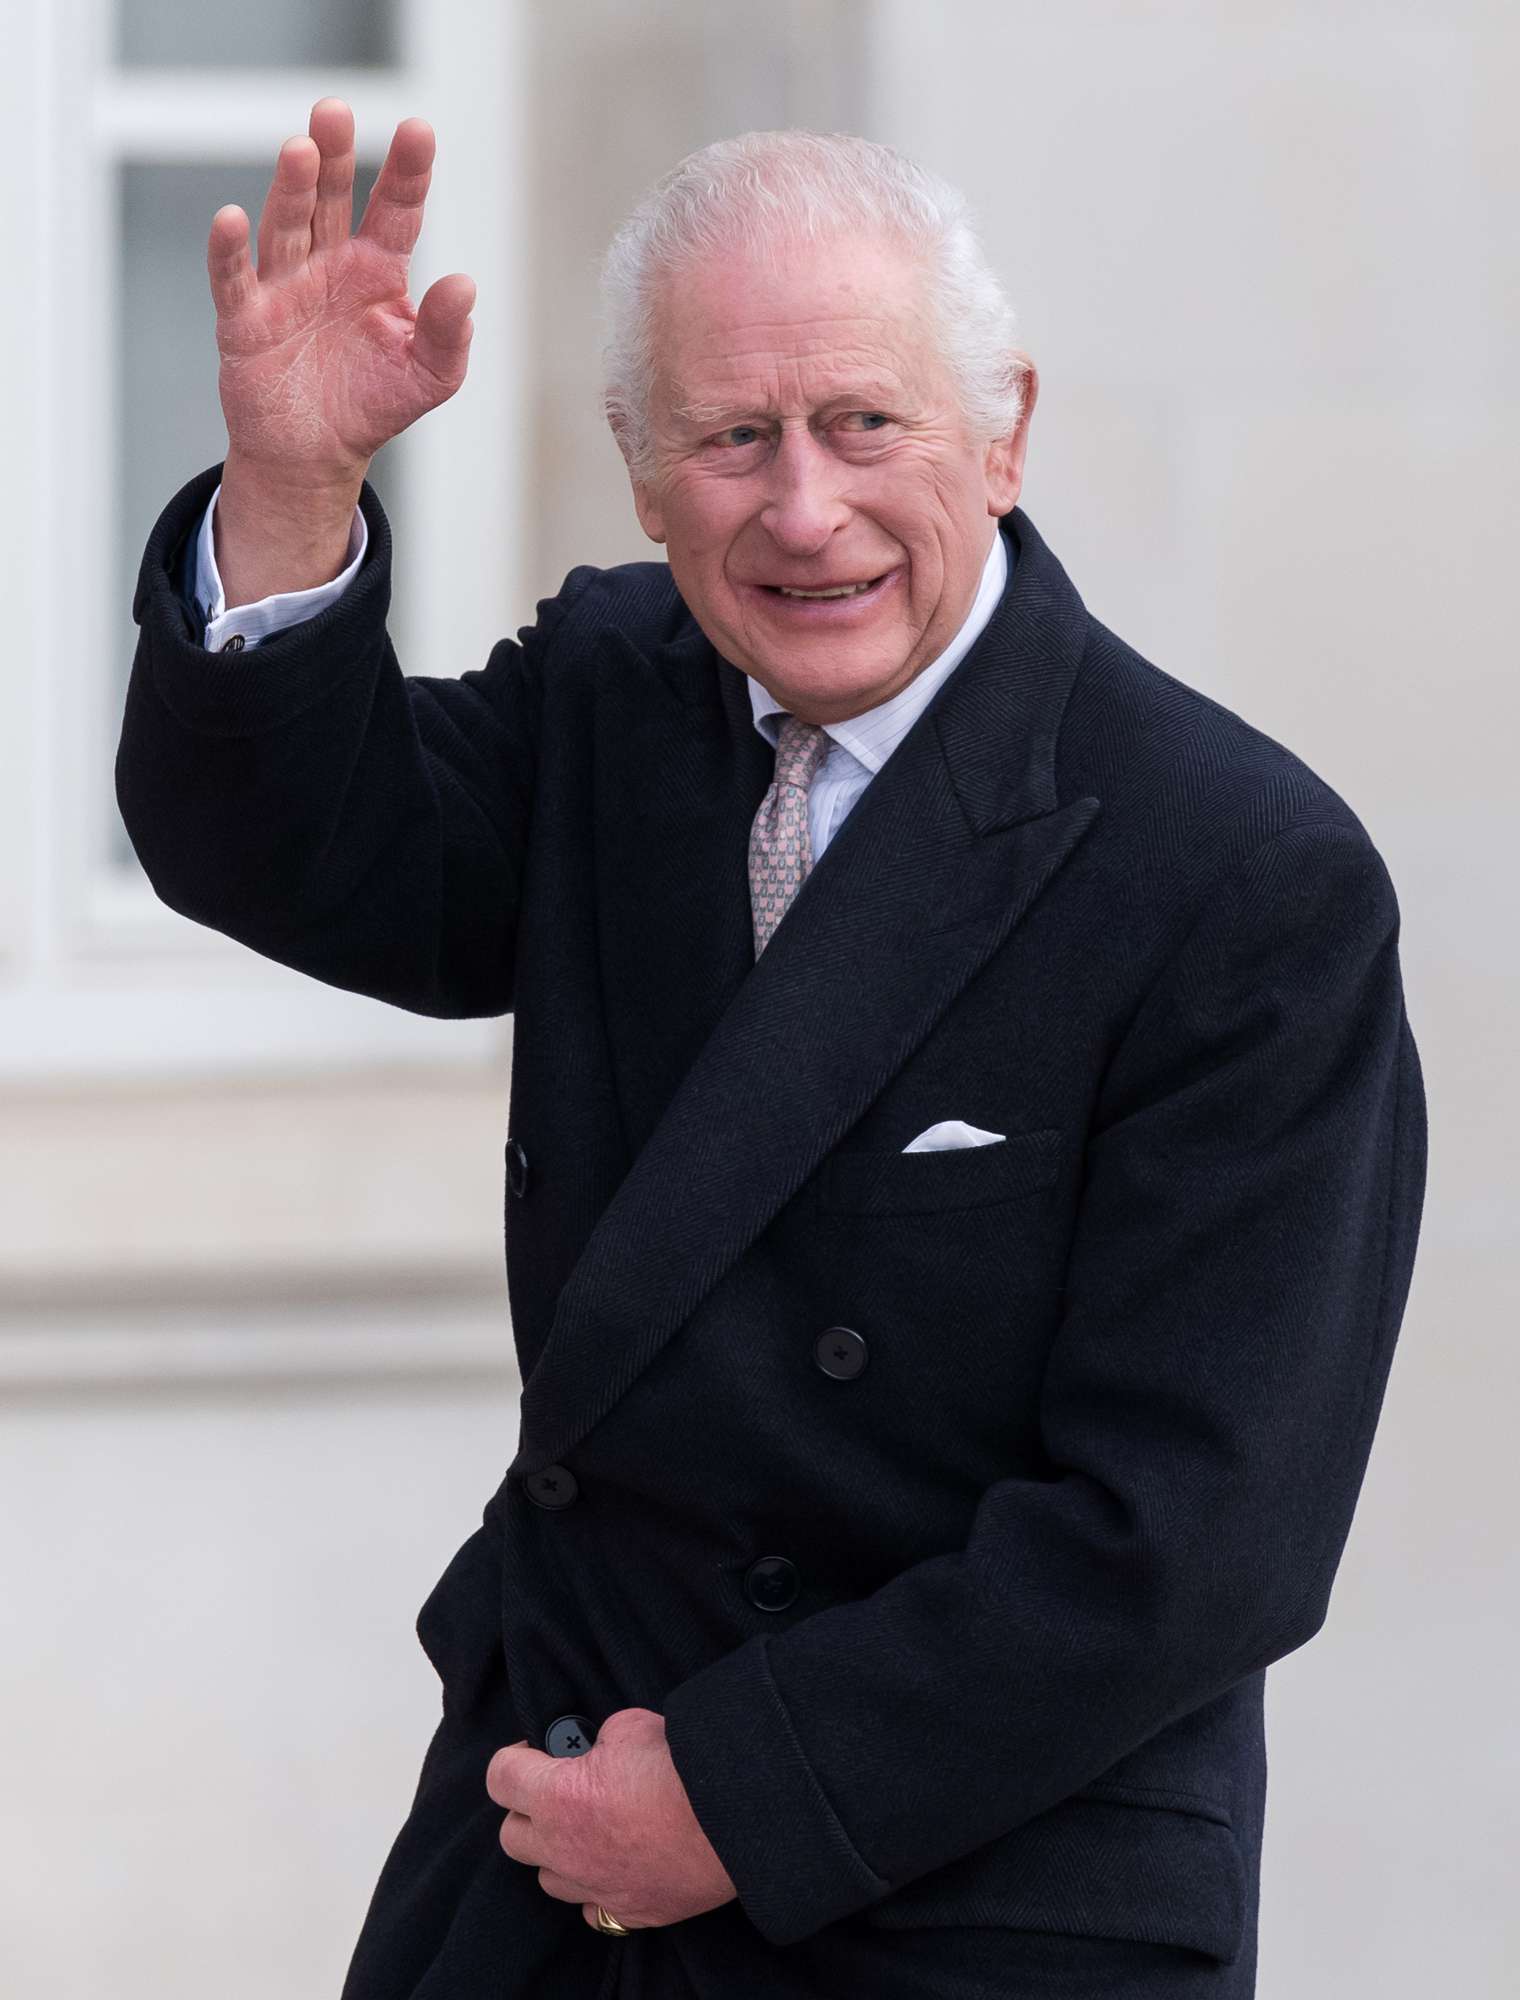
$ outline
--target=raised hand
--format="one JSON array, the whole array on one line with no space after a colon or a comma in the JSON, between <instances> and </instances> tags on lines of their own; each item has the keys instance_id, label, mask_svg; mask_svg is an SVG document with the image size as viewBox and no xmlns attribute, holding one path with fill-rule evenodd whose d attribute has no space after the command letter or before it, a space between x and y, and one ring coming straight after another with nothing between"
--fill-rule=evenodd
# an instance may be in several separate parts
<instances>
[{"instance_id":1,"label":"raised hand","mask_svg":"<svg viewBox=\"0 0 1520 2000\"><path fill-rule=\"evenodd\" d=\"M435 148L433 131L420 117L398 125L359 227L351 230L355 124L347 103L330 96L313 106L307 138L292 138L282 147L259 223L257 275L249 255L249 219L239 206L223 207L212 220L207 256L221 360L219 388L231 454L243 464L300 478L361 477L377 449L460 388L467 366L475 285L464 273L442 277L414 307L408 292L408 264L421 228Z\"/></svg>"}]
</instances>

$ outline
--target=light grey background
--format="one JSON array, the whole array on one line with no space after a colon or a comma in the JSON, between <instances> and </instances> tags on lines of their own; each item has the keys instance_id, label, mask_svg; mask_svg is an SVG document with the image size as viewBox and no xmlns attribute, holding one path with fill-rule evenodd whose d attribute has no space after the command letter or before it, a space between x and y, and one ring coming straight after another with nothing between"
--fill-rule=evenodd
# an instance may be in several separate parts
<instances>
[{"instance_id":1,"label":"light grey background","mask_svg":"<svg viewBox=\"0 0 1520 2000\"><path fill-rule=\"evenodd\" d=\"M118 0L115 23L120 61L130 67L205 66L382 65L394 59L396 42L393 0L258 0L258 4L233 6L229 0L202 0L191 6L180 0Z\"/></svg>"},{"instance_id":2,"label":"light grey background","mask_svg":"<svg viewBox=\"0 0 1520 2000\"><path fill-rule=\"evenodd\" d=\"M1324 1631L1269 1674L1269 1790L1259 1990L1264 2000L1497 2000L1514 1991L1520 1742L1511 1695L1517 1646L1515 1125L1514 660L1507 559L1517 513L1516 18L1497 4L1235 4L870 0L773 5L591 1L529 11L534 252L517 297L479 307L527 314L533 327L532 596L551 592L572 563L647 556L597 399L593 274L606 233L646 181L706 137L756 124L843 126L902 144L969 190L1043 376L1024 503L1095 612L1152 659L1287 743L1348 798L1387 860L1403 909L1402 965L1430 1103L1430 1184L1416 1276L1370 1470ZM0 1571L7 1579L0 1681L7 1783L0 1794L0 1989L23 1996L331 1996L435 1718L437 1690L410 1621L510 1458L517 1418L499 1258L505 1060L476 1074L228 1077L180 1087L59 1080L0 1101ZM174 342L148 294L133 338Z\"/></svg>"}]
</instances>

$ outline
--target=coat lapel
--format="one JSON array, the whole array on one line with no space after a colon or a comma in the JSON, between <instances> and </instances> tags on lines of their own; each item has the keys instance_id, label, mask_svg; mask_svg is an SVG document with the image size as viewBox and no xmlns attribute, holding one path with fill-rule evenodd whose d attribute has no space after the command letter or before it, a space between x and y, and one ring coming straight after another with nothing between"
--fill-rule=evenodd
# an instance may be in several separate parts
<instances>
[{"instance_id":1,"label":"coat lapel","mask_svg":"<svg viewBox=\"0 0 1520 2000\"><path fill-rule=\"evenodd\" d=\"M692 634L646 660L631 649L598 742L599 889L608 1018L633 1166L598 1221L561 1296L549 1336L523 1391L518 1474L558 1460L608 1412L881 1091L1035 901L1101 810L1097 798L1057 799L1054 746L1085 638L1086 613L1064 574L1021 511L1008 524L1020 548L1010 585L989 626L877 774L811 872L758 962L754 960L747 882L748 829L771 777L773 754L754 727L743 676Z\"/></svg>"},{"instance_id":2,"label":"coat lapel","mask_svg":"<svg viewBox=\"0 0 1520 2000\"><path fill-rule=\"evenodd\" d=\"M687 635L646 658L623 639L599 705L596 728L597 913L605 1007L628 1159L636 1159L725 1009L755 965L747 870L749 828L771 781L774 753L754 726L744 675L720 661L694 624Z\"/></svg>"}]
</instances>

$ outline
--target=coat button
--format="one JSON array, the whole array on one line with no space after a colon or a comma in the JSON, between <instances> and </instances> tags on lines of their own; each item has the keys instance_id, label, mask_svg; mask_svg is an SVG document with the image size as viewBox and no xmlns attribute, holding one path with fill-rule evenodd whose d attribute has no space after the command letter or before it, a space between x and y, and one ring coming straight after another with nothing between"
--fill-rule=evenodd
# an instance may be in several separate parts
<instances>
[{"instance_id":1,"label":"coat button","mask_svg":"<svg viewBox=\"0 0 1520 2000\"><path fill-rule=\"evenodd\" d=\"M594 1733L587 1719L579 1714L566 1714L557 1718L548 1725L544 1739L547 1753L556 1757L573 1757L587 1754L594 1741Z\"/></svg>"},{"instance_id":2,"label":"coat button","mask_svg":"<svg viewBox=\"0 0 1520 2000\"><path fill-rule=\"evenodd\" d=\"M513 1138L507 1144L506 1155L508 1184L513 1195L520 1199L525 1195L528 1177L528 1158L519 1139Z\"/></svg>"},{"instance_id":3,"label":"coat button","mask_svg":"<svg viewBox=\"0 0 1520 2000\"><path fill-rule=\"evenodd\" d=\"M815 1341L814 1356L817 1365L826 1375L841 1380L848 1380L858 1375L865 1367L868 1356L866 1342L859 1333L849 1327L835 1326L825 1330Z\"/></svg>"},{"instance_id":4,"label":"coat button","mask_svg":"<svg viewBox=\"0 0 1520 2000\"><path fill-rule=\"evenodd\" d=\"M799 1579L796 1567L789 1559L779 1556L765 1556L753 1562L745 1573L745 1590L751 1601L760 1608L767 1610L784 1610L796 1599L799 1589Z\"/></svg>"},{"instance_id":5,"label":"coat button","mask_svg":"<svg viewBox=\"0 0 1520 2000\"><path fill-rule=\"evenodd\" d=\"M567 1507L578 1497L578 1483L569 1469L561 1465L550 1465L525 1477L524 1486L529 1498L541 1507L552 1510Z\"/></svg>"}]
</instances>

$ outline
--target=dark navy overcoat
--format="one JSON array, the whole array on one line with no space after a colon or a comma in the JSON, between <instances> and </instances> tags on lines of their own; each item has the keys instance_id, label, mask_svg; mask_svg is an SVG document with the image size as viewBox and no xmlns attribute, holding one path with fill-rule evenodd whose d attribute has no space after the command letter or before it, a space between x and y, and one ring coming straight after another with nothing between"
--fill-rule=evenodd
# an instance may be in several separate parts
<instances>
[{"instance_id":1,"label":"dark navy overcoat","mask_svg":"<svg viewBox=\"0 0 1520 2000\"><path fill-rule=\"evenodd\" d=\"M659 563L573 571L529 626L459 678L404 676L386 634L390 531L368 487L369 557L338 604L252 651L209 654L182 594L185 551L220 469L178 494L152 532L134 605L141 628L115 768L120 809L148 878L169 906L315 978L427 1016L516 1016L504 1173L507 1283L524 1393L501 1484L419 1614L419 1636L442 1681L442 1716L354 1955L347 2000L676 2000L1172 1993L1235 1999L1253 1991L1265 1788L1263 1674L1321 1628L1362 1481L1410 1281L1426 1174L1425 1096L1400 982L1398 904L1383 861L1353 809L1291 750L1141 657L1093 617L1023 511L1003 522L1018 557L994 618L854 806L757 963L747 890L747 835L773 770L739 671L714 652ZM585 1754L605 1716L634 1705L662 1713L674 1762L739 1897L690 1921L609 1940L502 1851L483 1772L504 1742ZM946 1118L1007 1135L999 1145L905 1154L911 1138Z\"/></svg>"}]
</instances>

